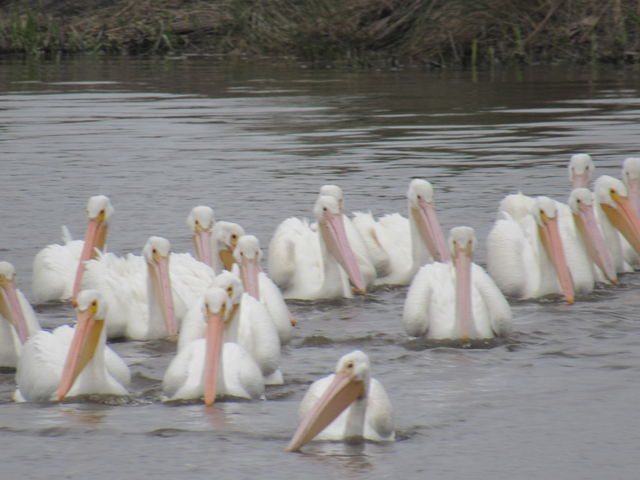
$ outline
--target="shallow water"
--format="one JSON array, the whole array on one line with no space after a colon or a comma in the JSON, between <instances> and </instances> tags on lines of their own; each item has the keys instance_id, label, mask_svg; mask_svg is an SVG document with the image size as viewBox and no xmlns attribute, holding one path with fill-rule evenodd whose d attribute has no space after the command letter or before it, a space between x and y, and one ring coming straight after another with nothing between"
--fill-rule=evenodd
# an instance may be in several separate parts
<instances>
[{"instance_id":1,"label":"shallow water","mask_svg":"<svg viewBox=\"0 0 640 480\"><path fill-rule=\"evenodd\" d=\"M185 219L193 205L209 204L218 218L236 221L261 239L264 250L277 224L288 216L308 216L320 185L336 182L345 190L347 209L385 213L406 210L405 191L411 177L425 177L433 183L444 229L463 224L473 226L479 239L477 262L484 264L483 244L502 196L517 191L565 200L568 190L566 163L570 154L583 151L593 155L598 173L619 176L624 157L639 154L640 122L639 72L547 69L473 75L465 73L307 71L289 66L231 64L204 58L161 60L91 58L53 63L0 62L1 256L16 266L20 288L29 296L32 258L41 247L59 241L63 223L79 238L83 233L85 200L96 193L109 194L116 210L109 232L109 251L139 253L149 235L164 235L178 252L192 249ZM175 349L169 342L121 342L113 345L132 368L131 398L123 403L14 404L10 398L15 386L13 373L0 373L0 444L3 478L138 478L152 475L158 478L281 478L283 474L306 478L462 478L637 478L640 422L636 407L640 393L639 274L628 274L617 287L602 287L569 307L556 298L533 302L513 301L514 333L506 341L476 349L409 340L399 322L406 288L373 290L367 297L331 302L291 302L291 310L300 323L282 358L285 386L269 388L266 401L218 403L213 407L161 404L159 384ZM301 455L282 452L296 426L295 411L310 381L332 370L340 355L357 348L369 353L374 375L386 386L394 406L398 440L388 444L310 443ZM37 307L42 325L48 329L69 321L73 311L66 305L50 304Z\"/></svg>"}]
</instances>

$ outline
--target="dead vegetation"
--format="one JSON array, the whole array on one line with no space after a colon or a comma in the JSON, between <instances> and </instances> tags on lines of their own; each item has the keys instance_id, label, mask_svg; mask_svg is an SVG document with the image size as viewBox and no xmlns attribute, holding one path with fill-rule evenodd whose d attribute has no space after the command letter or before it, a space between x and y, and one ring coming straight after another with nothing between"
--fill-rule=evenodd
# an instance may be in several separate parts
<instances>
[{"instance_id":1,"label":"dead vegetation","mask_svg":"<svg viewBox=\"0 0 640 480\"><path fill-rule=\"evenodd\" d=\"M640 0L461 0L139 0L100 0L38 1L0 1L0 52L25 54L89 52L137 54L156 54L188 52L252 55L287 56L308 62L368 66L374 64L396 65L409 63L436 66L478 66L498 64L552 62L637 62L640 55Z\"/></svg>"}]
</instances>

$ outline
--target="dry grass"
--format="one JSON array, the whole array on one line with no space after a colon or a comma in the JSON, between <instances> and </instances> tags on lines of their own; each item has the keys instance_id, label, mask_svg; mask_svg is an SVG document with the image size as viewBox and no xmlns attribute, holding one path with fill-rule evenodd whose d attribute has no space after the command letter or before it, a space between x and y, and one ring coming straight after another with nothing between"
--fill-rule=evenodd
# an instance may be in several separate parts
<instances>
[{"instance_id":1,"label":"dry grass","mask_svg":"<svg viewBox=\"0 0 640 480\"><path fill-rule=\"evenodd\" d=\"M290 56L309 62L359 64L401 62L448 66L472 66L495 63L568 61L573 62L636 62L640 55L640 0L471 0L174 0L121 0L17 1L0 1L0 51L11 52L97 51L135 53L162 53L170 51L191 51L281 56Z\"/></svg>"}]
</instances>

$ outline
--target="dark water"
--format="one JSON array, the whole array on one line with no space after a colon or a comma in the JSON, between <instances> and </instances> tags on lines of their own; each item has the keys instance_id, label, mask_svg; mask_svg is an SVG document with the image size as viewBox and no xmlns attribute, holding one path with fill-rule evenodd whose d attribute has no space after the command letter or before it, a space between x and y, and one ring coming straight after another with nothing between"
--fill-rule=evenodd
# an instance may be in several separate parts
<instances>
[{"instance_id":1,"label":"dark water","mask_svg":"<svg viewBox=\"0 0 640 480\"><path fill-rule=\"evenodd\" d=\"M192 249L184 218L195 204L211 204L218 218L239 222L266 245L277 224L289 215L308 216L319 186L337 183L345 190L347 210L405 211L405 191L411 177L425 177L434 183L444 228L465 224L474 227L480 241L477 262L484 263L484 242L500 199L513 191L567 198L566 162L572 152L592 153L599 173L619 176L623 158L640 154L640 71L539 70L472 75L460 73L305 71L287 66L226 64L213 59L135 60L109 58L43 63L0 62L0 256L16 265L21 289L29 296L32 257L45 245L59 241L61 224L82 236L86 198L99 192L110 196L115 208L108 248L115 253L139 252L150 234L169 237L175 252ZM628 274L616 288L600 288L571 307L554 300L512 303L515 333L507 341L491 348L464 349L409 341L399 322L406 288L375 290L364 299L290 304L300 323L292 343L283 351L284 386L268 389L267 401L175 406L161 404L159 384L175 347L163 342L126 342L114 346L133 369L132 401L125 404L13 404L14 375L0 373L0 453L2 478L275 478L479 478L636 479L640 465L640 383L639 274ZM331 370L341 355L358 347L370 355L374 375L386 386L394 405L398 441L388 444L311 443L302 455L281 452L296 426L295 410L309 382ZM38 307L42 325L49 329L72 319L70 306L47 305Z\"/></svg>"}]
</instances>

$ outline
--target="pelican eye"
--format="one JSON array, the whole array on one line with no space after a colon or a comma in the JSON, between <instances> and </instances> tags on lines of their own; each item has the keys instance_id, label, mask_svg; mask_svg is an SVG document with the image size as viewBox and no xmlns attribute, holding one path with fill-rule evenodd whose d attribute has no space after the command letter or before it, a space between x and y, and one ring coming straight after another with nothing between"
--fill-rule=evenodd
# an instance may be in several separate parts
<instances>
[{"instance_id":1,"label":"pelican eye","mask_svg":"<svg viewBox=\"0 0 640 480\"><path fill-rule=\"evenodd\" d=\"M157 249L155 248L152 249L152 254L155 254L153 255L157 254Z\"/></svg>"},{"instance_id":2,"label":"pelican eye","mask_svg":"<svg viewBox=\"0 0 640 480\"><path fill-rule=\"evenodd\" d=\"M106 213L105 210L106 209L101 209L103 210L100 210L99 214L102 215L104 215Z\"/></svg>"},{"instance_id":3,"label":"pelican eye","mask_svg":"<svg viewBox=\"0 0 640 480\"><path fill-rule=\"evenodd\" d=\"M95 299L93 302L92 300L91 306L93 307L97 307L97 302Z\"/></svg>"},{"instance_id":4,"label":"pelican eye","mask_svg":"<svg viewBox=\"0 0 640 480\"><path fill-rule=\"evenodd\" d=\"M349 369L353 369L354 365L352 361L351 361L347 363L346 368Z\"/></svg>"},{"instance_id":5,"label":"pelican eye","mask_svg":"<svg viewBox=\"0 0 640 480\"><path fill-rule=\"evenodd\" d=\"M195 225L199 225L199 220L196 219L195 221Z\"/></svg>"},{"instance_id":6,"label":"pelican eye","mask_svg":"<svg viewBox=\"0 0 640 480\"><path fill-rule=\"evenodd\" d=\"M237 233L236 235L235 233L231 235L232 240L233 239L236 239L237 237Z\"/></svg>"},{"instance_id":7,"label":"pelican eye","mask_svg":"<svg viewBox=\"0 0 640 480\"><path fill-rule=\"evenodd\" d=\"M610 188L609 191L611 195L615 194L616 192L615 188Z\"/></svg>"}]
</instances>

